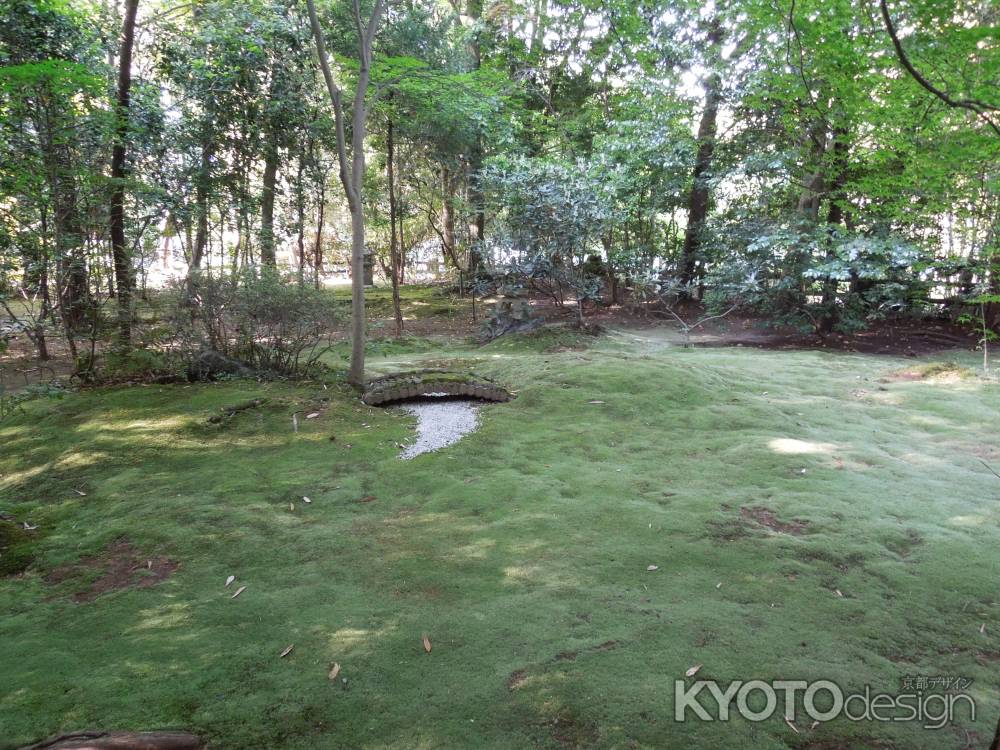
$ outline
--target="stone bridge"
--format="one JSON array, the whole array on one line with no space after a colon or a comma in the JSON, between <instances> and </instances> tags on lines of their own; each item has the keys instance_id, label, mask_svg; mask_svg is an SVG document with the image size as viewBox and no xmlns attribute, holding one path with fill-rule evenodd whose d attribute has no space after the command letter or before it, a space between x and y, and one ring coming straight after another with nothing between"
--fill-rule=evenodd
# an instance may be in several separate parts
<instances>
[{"instance_id":1,"label":"stone bridge","mask_svg":"<svg viewBox=\"0 0 1000 750\"><path fill-rule=\"evenodd\" d=\"M509 391L490 380L469 374L456 373L442 370L422 370L420 371L398 373L371 380L362 394L363 403L370 405L379 405L391 402L426 396L438 397L443 396L452 396L476 398L497 402L506 402L514 397Z\"/></svg>"}]
</instances>

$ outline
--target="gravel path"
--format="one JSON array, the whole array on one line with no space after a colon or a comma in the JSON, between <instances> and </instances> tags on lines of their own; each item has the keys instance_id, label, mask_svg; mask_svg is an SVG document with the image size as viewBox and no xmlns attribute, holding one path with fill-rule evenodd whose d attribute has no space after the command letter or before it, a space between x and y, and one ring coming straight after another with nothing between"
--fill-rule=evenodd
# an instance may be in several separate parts
<instances>
[{"instance_id":1,"label":"gravel path","mask_svg":"<svg viewBox=\"0 0 1000 750\"><path fill-rule=\"evenodd\" d=\"M400 405L402 410L417 416L417 440L406 447L399 456L405 460L452 444L477 428L479 402L471 399L441 399L429 398Z\"/></svg>"}]
</instances>

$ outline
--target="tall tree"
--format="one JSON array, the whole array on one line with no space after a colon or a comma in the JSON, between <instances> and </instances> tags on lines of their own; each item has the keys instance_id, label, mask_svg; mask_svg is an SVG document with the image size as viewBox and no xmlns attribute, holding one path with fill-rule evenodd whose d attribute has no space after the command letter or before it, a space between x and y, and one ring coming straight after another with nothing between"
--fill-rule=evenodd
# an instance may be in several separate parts
<instances>
[{"instance_id":1,"label":"tall tree","mask_svg":"<svg viewBox=\"0 0 1000 750\"><path fill-rule=\"evenodd\" d=\"M366 97L371 79L372 52L374 40L387 0L377 0L367 20L363 19L359 0L353 0L353 11L357 35L358 71L353 101L350 157L348 152L343 92L334 79L314 0L306 0L320 65L335 116L337 149L341 181L351 215L352 313L352 349L349 374L351 384L362 385L365 379L365 331L366 323L364 278L365 234L363 192L365 161L364 147L367 119Z\"/></svg>"},{"instance_id":2,"label":"tall tree","mask_svg":"<svg viewBox=\"0 0 1000 750\"><path fill-rule=\"evenodd\" d=\"M117 299L119 344L125 348L131 345L133 278L131 253L126 243L125 219L126 161L129 125L130 95L132 80L132 63L138 0L126 0L125 13L119 54L117 96L115 115L114 145L112 150L111 171L112 189L110 203L110 231Z\"/></svg>"}]
</instances>

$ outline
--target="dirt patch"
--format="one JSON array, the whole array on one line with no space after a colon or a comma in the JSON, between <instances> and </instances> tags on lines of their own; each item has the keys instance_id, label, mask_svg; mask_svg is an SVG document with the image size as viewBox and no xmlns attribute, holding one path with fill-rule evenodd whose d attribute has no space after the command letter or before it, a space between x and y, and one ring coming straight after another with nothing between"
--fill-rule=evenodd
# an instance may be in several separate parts
<instances>
[{"instance_id":1,"label":"dirt patch","mask_svg":"<svg viewBox=\"0 0 1000 750\"><path fill-rule=\"evenodd\" d=\"M514 691L523 686L527 679L527 672L523 668L512 672L509 676L506 682L507 690Z\"/></svg>"},{"instance_id":2,"label":"dirt patch","mask_svg":"<svg viewBox=\"0 0 1000 750\"><path fill-rule=\"evenodd\" d=\"M929 381L937 383L954 383L975 375L972 371L953 362L934 362L893 372L879 379L881 383L902 382Z\"/></svg>"},{"instance_id":3,"label":"dirt patch","mask_svg":"<svg viewBox=\"0 0 1000 750\"><path fill-rule=\"evenodd\" d=\"M78 602L91 601L101 595L112 591L130 588L147 588L168 579L179 567L178 563L164 556L148 557L141 554L132 543L125 539L118 539L100 554L82 558L75 563L54 568L46 577L45 581L53 586L77 579L83 579L97 572L97 577L72 594L72 598Z\"/></svg>"},{"instance_id":4,"label":"dirt patch","mask_svg":"<svg viewBox=\"0 0 1000 750\"><path fill-rule=\"evenodd\" d=\"M808 521L797 519L785 522L778 519L774 511L764 506L741 506L741 515L743 519L754 522L776 532L797 535L801 535L807 532L809 523Z\"/></svg>"},{"instance_id":5,"label":"dirt patch","mask_svg":"<svg viewBox=\"0 0 1000 750\"><path fill-rule=\"evenodd\" d=\"M545 723L546 728L559 747L566 748L589 748L597 746L600 734L597 724L591 720L579 718L568 708L564 708L555 716Z\"/></svg>"},{"instance_id":6,"label":"dirt patch","mask_svg":"<svg viewBox=\"0 0 1000 750\"><path fill-rule=\"evenodd\" d=\"M977 650L975 656L976 660L981 664L985 666L999 662L1000 662L1000 652L987 650Z\"/></svg>"},{"instance_id":7,"label":"dirt patch","mask_svg":"<svg viewBox=\"0 0 1000 750\"><path fill-rule=\"evenodd\" d=\"M892 750L898 747L893 741L871 738L854 738L850 739L823 739L807 740L802 744L795 746L801 750Z\"/></svg>"},{"instance_id":8,"label":"dirt patch","mask_svg":"<svg viewBox=\"0 0 1000 750\"><path fill-rule=\"evenodd\" d=\"M616 648L620 645L620 641L614 640L610 640L602 643L598 645L592 647L588 650L595 652L602 652L611 650Z\"/></svg>"}]
</instances>

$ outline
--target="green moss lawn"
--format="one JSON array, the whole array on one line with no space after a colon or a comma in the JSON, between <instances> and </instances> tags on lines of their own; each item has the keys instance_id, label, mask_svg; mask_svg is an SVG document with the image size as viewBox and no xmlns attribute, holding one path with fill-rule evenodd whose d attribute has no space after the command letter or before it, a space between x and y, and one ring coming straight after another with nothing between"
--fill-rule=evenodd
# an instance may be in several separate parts
<instances>
[{"instance_id":1,"label":"green moss lawn","mask_svg":"<svg viewBox=\"0 0 1000 750\"><path fill-rule=\"evenodd\" d=\"M1000 710L1000 481L982 462L1000 468L1000 386L975 377L883 378L926 361L845 354L720 348L683 350L650 330L581 341L548 333L479 347L455 342L445 351L419 340L373 349L372 374L449 364L494 378L520 392L513 403L484 406L481 429L448 449L403 463L397 446L412 437L413 417L363 405L339 382L149 386L93 390L27 402L22 413L0 423L0 512L36 526L27 570L0 580L0 747L14 747L64 729L190 727L217 748L899 748L986 747ZM934 732L911 724L831 722L811 730L807 722L673 722L673 682L698 663L703 679L832 679L847 688L897 691L906 674L970 677L980 719ZM267 402L212 425L208 417L259 396Z\"/></svg>"}]
</instances>

